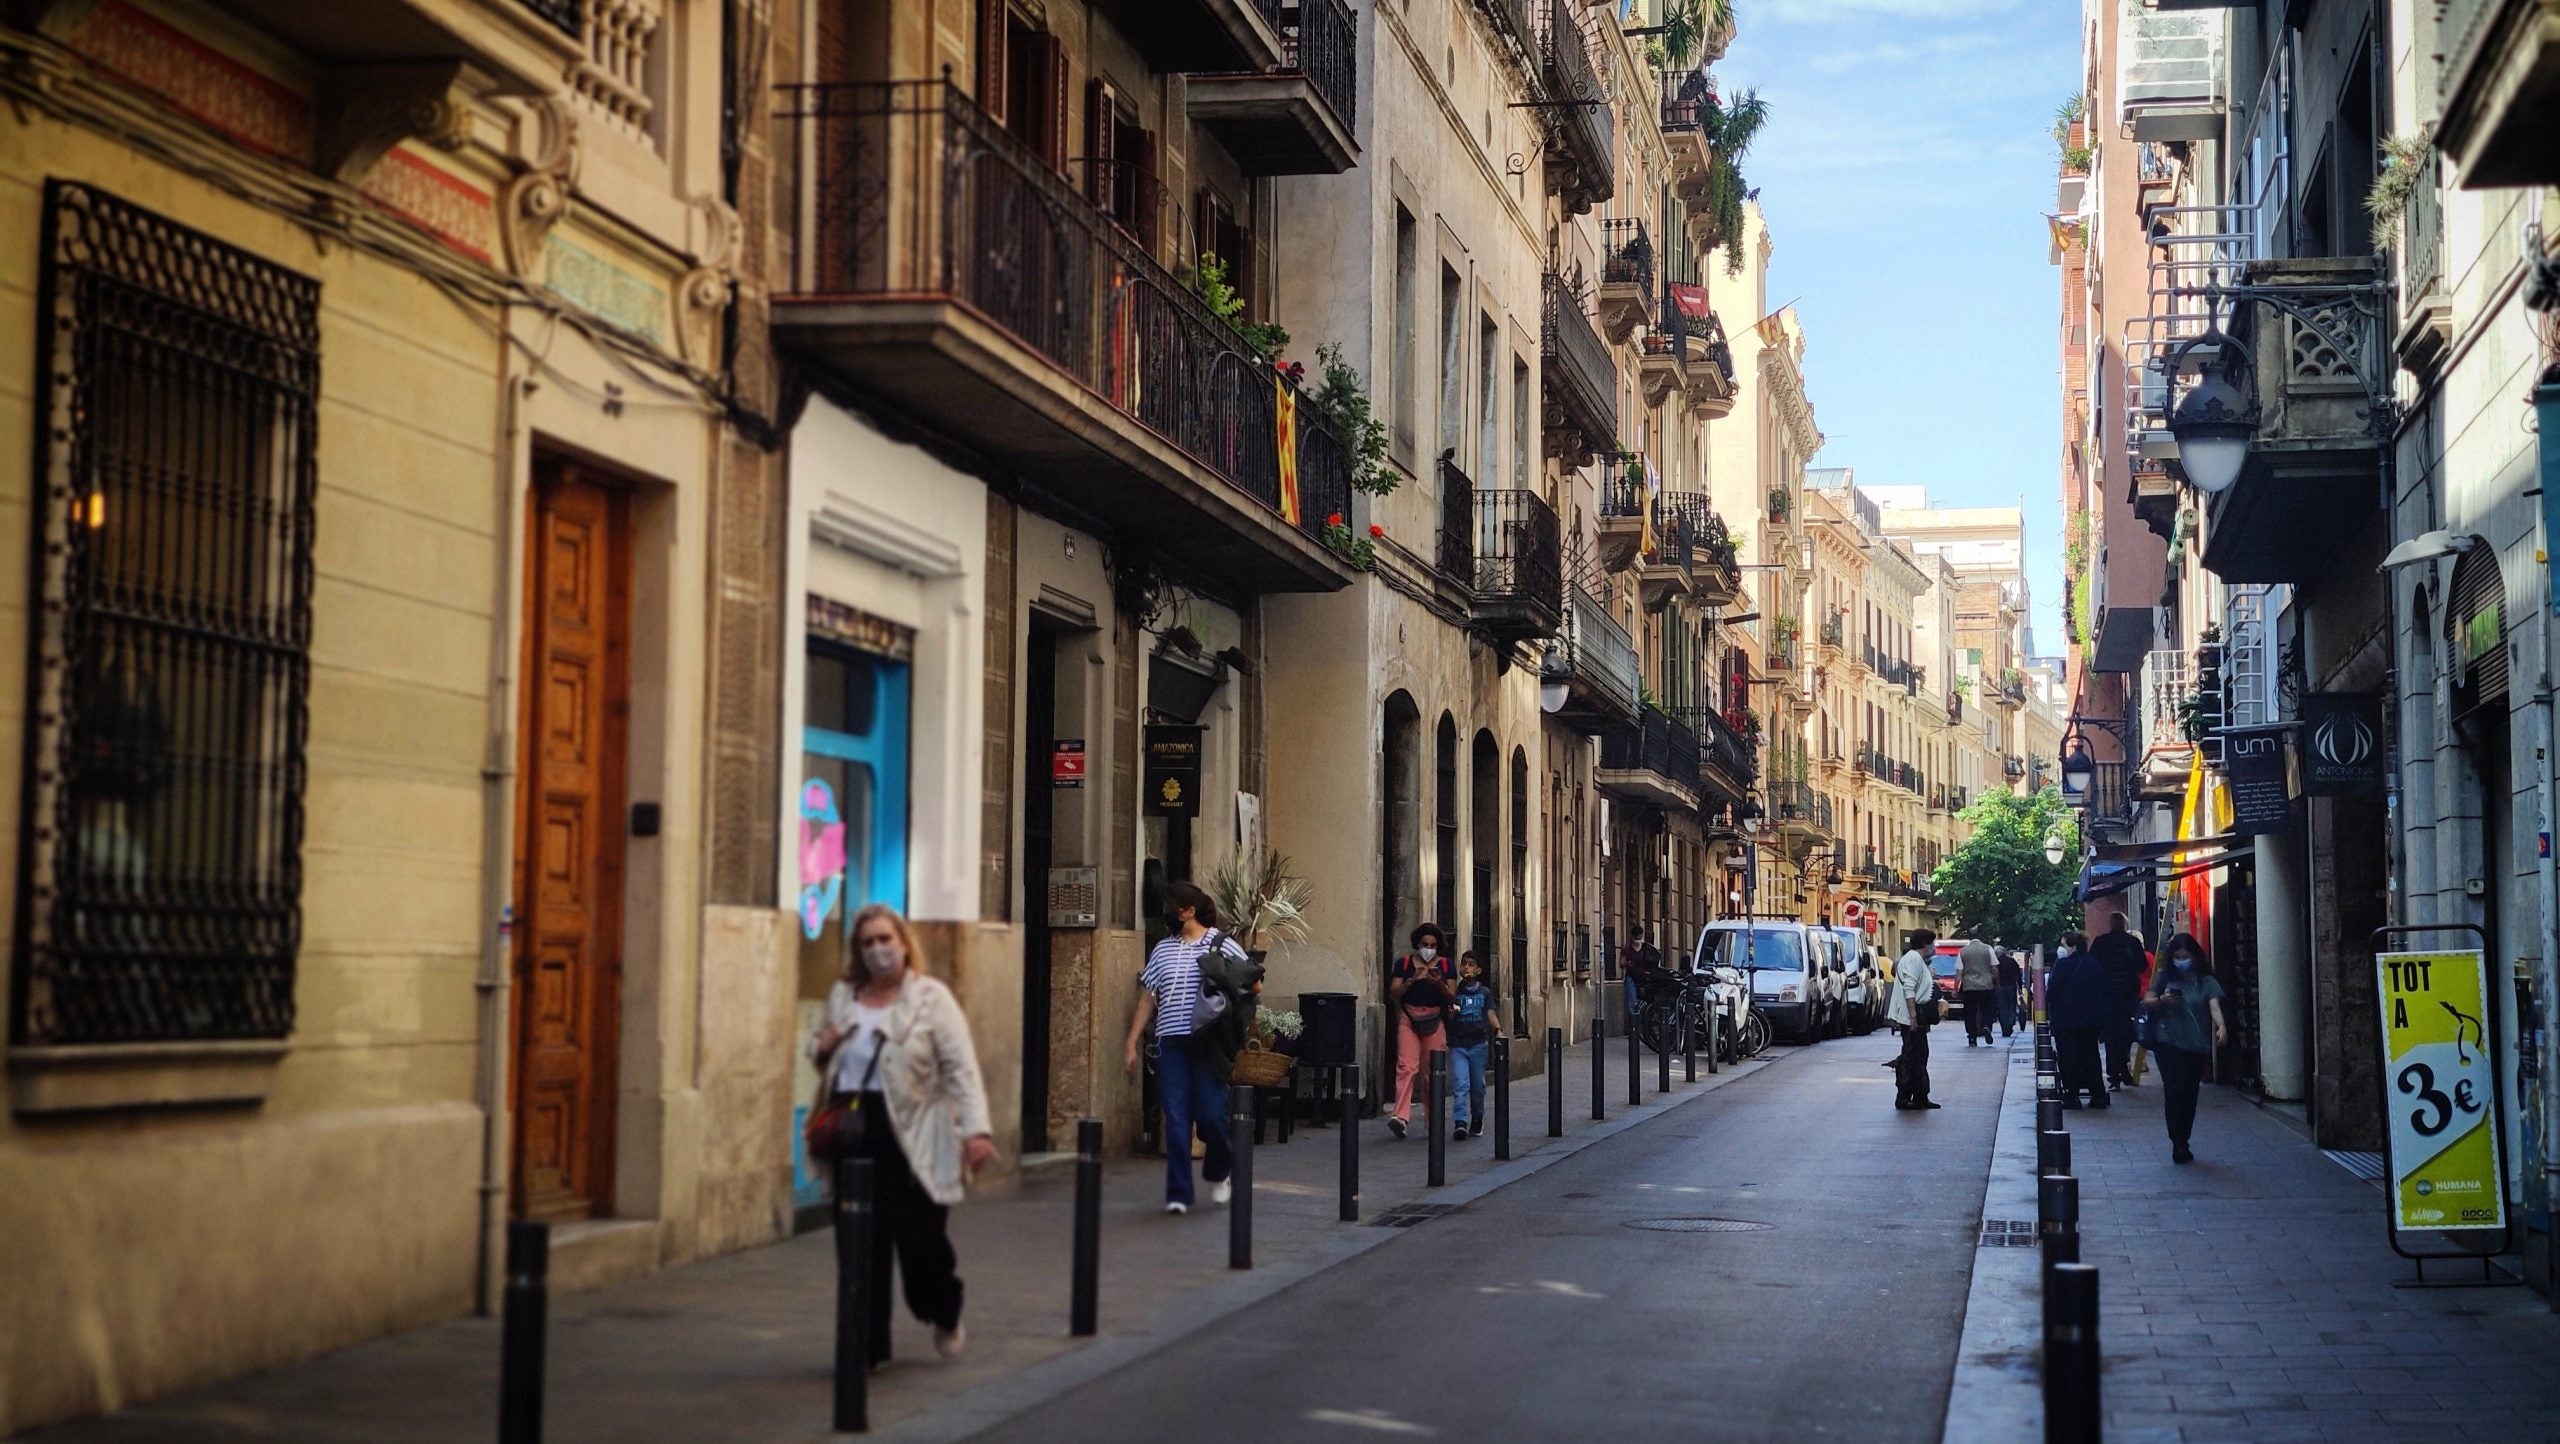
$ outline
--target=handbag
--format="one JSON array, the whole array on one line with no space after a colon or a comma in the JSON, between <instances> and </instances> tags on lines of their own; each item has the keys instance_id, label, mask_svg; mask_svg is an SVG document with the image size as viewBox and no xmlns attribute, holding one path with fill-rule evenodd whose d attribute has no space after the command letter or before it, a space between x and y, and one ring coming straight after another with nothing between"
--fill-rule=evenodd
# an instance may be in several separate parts
<instances>
[{"instance_id":1,"label":"handbag","mask_svg":"<svg viewBox=\"0 0 2560 1444\"><path fill-rule=\"evenodd\" d=\"M863 1155L868 1140L869 1116L861 1107L862 1095L870 1091L886 1047L885 1028L857 1089L851 1094L831 1098L810 1114L803 1127L804 1150L810 1159L829 1164Z\"/></svg>"}]
</instances>

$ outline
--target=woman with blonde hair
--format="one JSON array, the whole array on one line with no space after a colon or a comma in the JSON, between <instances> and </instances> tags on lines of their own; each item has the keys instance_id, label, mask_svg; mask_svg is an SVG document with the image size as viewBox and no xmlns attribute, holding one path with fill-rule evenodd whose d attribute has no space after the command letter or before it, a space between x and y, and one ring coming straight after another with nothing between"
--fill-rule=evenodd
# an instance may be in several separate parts
<instances>
[{"instance_id":1,"label":"woman with blonde hair","mask_svg":"<svg viewBox=\"0 0 2560 1444\"><path fill-rule=\"evenodd\" d=\"M812 1159L866 1158L873 1163L874 1225L871 1235L870 1345L874 1367L890 1358L888 1273L894 1252L910 1311L933 1327L935 1347L944 1358L958 1358L967 1344L961 1318L963 1291L947 1229L949 1206L962 1200L964 1173L976 1173L995 1157L987 1096L965 1016L948 986L927 974L905 918L884 903L862 907L851 922L852 951L826 1002L826 1021L808 1050L819 1069L825 1104L811 1116L806 1138Z\"/></svg>"}]
</instances>

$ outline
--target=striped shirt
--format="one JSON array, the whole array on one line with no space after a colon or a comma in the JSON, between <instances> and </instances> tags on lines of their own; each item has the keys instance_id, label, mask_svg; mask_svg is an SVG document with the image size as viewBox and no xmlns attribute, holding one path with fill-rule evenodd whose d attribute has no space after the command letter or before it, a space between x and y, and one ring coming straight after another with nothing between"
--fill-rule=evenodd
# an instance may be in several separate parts
<instances>
[{"instance_id":1,"label":"striped shirt","mask_svg":"<svg viewBox=\"0 0 2560 1444\"><path fill-rule=\"evenodd\" d=\"M1218 931L1204 931L1198 940L1187 941L1178 933L1167 937L1151 951L1141 982L1156 998L1155 1037L1186 1037L1194 1031L1196 1011L1202 989L1200 963L1213 940L1221 944L1223 951L1241 960L1245 955L1233 939Z\"/></svg>"}]
</instances>

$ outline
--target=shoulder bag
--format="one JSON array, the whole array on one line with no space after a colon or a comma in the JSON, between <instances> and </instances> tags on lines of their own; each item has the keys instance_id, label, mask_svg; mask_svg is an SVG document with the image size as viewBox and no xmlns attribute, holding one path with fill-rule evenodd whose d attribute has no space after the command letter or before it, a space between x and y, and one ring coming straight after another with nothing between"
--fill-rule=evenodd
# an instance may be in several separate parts
<instances>
[{"instance_id":1,"label":"shoulder bag","mask_svg":"<svg viewBox=\"0 0 2560 1444\"><path fill-rule=\"evenodd\" d=\"M832 1096L832 1083L828 1083L831 1097L812 1112L803 1127L804 1150L811 1160L828 1164L863 1155L868 1138L869 1114L861 1107L862 1095L869 1092L887 1045L885 1027L856 1092L840 1097ZM835 1055L831 1053L827 1061L831 1066Z\"/></svg>"}]
</instances>

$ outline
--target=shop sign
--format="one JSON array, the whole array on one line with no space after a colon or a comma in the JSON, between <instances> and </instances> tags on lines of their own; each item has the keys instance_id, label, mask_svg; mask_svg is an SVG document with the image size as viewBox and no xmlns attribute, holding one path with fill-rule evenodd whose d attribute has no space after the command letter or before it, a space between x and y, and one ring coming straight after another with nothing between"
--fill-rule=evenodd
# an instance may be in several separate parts
<instances>
[{"instance_id":1,"label":"shop sign","mask_svg":"<svg viewBox=\"0 0 2560 1444\"><path fill-rule=\"evenodd\" d=\"M2383 788L2384 755L2381 696L2376 693L2306 693L2302 699L2302 742L2306 792L2313 797L2379 793Z\"/></svg>"},{"instance_id":2,"label":"shop sign","mask_svg":"<svg viewBox=\"0 0 2560 1444\"><path fill-rule=\"evenodd\" d=\"M1053 741L1051 784L1056 789L1078 789L1083 786L1086 773L1086 745L1084 740L1060 738Z\"/></svg>"},{"instance_id":3,"label":"shop sign","mask_svg":"<svg viewBox=\"0 0 2560 1444\"><path fill-rule=\"evenodd\" d=\"M2379 953L2390 1189L2396 1230L2440 1232L2506 1229L2502 1165L2496 1127L2497 1071L2488 1036L2487 973L2483 952Z\"/></svg>"},{"instance_id":4,"label":"shop sign","mask_svg":"<svg viewBox=\"0 0 2560 1444\"><path fill-rule=\"evenodd\" d=\"M1148 815L1190 817L1198 815L1203 726L1156 723L1145 728L1145 810Z\"/></svg>"},{"instance_id":5,"label":"shop sign","mask_svg":"<svg viewBox=\"0 0 2560 1444\"><path fill-rule=\"evenodd\" d=\"M916 634L914 629L816 593L805 596L805 623L809 634L891 661L910 663L914 660Z\"/></svg>"},{"instance_id":6,"label":"shop sign","mask_svg":"<svg viewBox=\"0 0 2560 1444\"><path fill-rule=\"evenodd\" d=\"M2232 812L2228 835L2251 836L2286 832L2291 828L2293 785L2287 736L2291 724L2219 729L2224 777Z\"/></svg>"}]
</instances>

